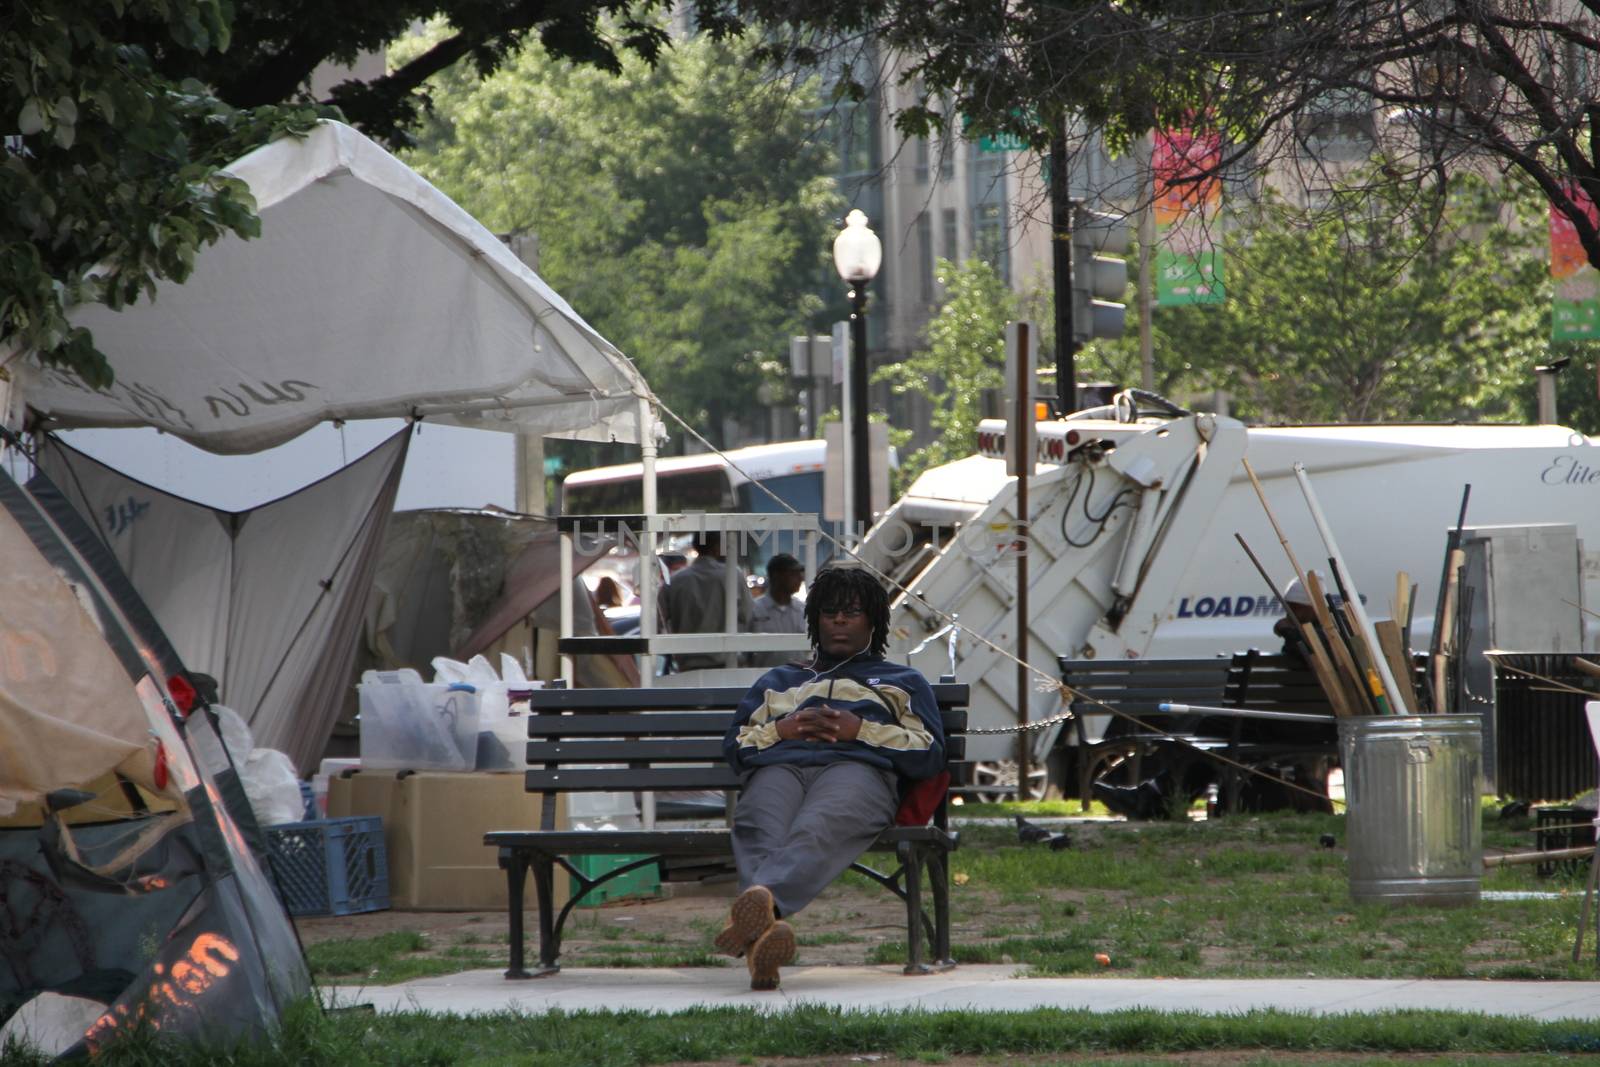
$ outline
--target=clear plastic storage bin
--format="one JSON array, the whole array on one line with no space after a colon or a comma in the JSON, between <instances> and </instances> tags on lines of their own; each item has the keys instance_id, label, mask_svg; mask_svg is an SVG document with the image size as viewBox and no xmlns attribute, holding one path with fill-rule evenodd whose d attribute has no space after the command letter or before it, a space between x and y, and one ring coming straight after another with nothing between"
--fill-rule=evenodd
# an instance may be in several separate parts
<instances>
[{"instance_id":1,"label":"clear plastic storage bin","mask_svg":"<svg viewBox=\"0 0 1600 1067\"><path fill-rule=\"evenodd\" d=\"M358 687L360 711L360 753L362 769L402 769L448 771L469 771L475 768L478 742L479 694L472 686L463 684L424 683L414 670L386 672L367 671Z\"/></svg>"}]
</instances>

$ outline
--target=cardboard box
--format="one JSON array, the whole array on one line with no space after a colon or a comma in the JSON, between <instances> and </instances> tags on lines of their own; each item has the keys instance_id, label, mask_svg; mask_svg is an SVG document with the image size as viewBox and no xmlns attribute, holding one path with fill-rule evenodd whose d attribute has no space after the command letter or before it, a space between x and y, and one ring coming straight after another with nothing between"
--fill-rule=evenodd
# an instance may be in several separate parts
<instances>
[{"instance_id":1,"label":"cardboard box","mask_svg":"<svg viewBox=\"0 0 1600 1067\"><path fill-rule=\"evenodd\" d=\"M483 844L483 833L497 830L540 829L543 797L525 792L522 774L365 771L329 780L328 816L378 815L384 820L392 908L404 910L493 910L507 908L506 874L498 866L497 850ZM556 908L563 906L569 891L566 878L556 877ZM525 909L537 907L531 875L525 884ZM555 828L568 828L564 799L559 799Z\"/></svg>"}]
</instances>

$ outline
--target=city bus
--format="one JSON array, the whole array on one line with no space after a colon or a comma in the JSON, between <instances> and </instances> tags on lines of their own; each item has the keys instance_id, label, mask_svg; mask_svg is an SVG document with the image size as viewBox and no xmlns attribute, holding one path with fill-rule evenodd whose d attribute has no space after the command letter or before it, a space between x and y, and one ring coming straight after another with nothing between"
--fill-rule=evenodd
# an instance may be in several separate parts
<instances>
[{"instance_id":1,"label":"city bus","mask_svg":"<svg viewBox=\"0 0 1600 1067\"><path fill-rule=\"evenodd\" d=\"M658 513L695 512L786 513L785 503L797 512L821 515L823 509L825 441L802 440L750 446L716 453L660 458L656 463ZM642 513L642 463L629 463L574 472L563 481L559 500L563 515L621 515ZM776 533L758 543L748 542L739 562L748 573L764 574L767 559L779 551L804 559L803 547L795 545L792 533ZM817 564L832 555L831 545L824 539L817 544ZM834 536L838 534L838 524L823 522L823 529Z\"/></svg>"}]
</instances>

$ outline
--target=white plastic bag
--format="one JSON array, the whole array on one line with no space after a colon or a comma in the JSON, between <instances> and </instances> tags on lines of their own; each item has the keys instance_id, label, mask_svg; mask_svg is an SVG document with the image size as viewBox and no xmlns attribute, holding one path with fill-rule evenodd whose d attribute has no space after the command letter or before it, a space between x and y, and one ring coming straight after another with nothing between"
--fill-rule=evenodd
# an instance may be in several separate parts
<instances>
[{"instance_id":1,"label":"white plastic bag","mask_svg":"<svg viewBox=\"0 0 1600 1067\"><path fill-rule=\"evenodd\" d=\"M513 688L529 688L529 680L526 676L521 663L513 656L507 653L501 653L501 678Z\"/></svg>"},{"instance_id":2,"label":"white plastic bag","mask_svg":"<svg viewBox=\"0 0 1600 1067\"><path fill-rule=\"evenodd\" d=\"M304 817L304 803L294 765L285 753L269 749L254 749L239 766L241 782L258 822L265 826L302 821Z\"/></svg>"},{"instance_id":3,"label":"white plastic bag","mask_svg":"<svg viewBox=\"0 0 1600 1067\"><path fill-rule=\"evenodd\" d=\"M469 681L467 664L444 656L433 657L430 662L435 674L435 683L449 684ZM415 675L416 672L403 669L398 673ZM421 681L420 675L416 675L417 683ZM367 680L364 674L363 681ZM377 672L366 672L369 674Z\"/></svg>"}]
</instances>

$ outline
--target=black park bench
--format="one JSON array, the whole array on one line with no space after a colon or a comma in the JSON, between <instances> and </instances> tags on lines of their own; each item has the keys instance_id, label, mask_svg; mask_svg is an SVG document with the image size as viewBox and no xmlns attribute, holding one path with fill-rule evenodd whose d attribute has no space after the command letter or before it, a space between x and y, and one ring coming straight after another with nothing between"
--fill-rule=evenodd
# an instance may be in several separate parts
<instances>
[{"instance_id":1,"label":"black park bench","mask_svg":"<svg viewBox=\"0 0 1600 1067\"><path fill-rule=\"evenodd\" d=\"M1324 769L1337 753L1337 731L1332 709L1311 669L1297 656L1249 651L1227 656L1187 659L1085 660L1059 659L1063 682L1073 690L1080 797L1088 800L1092 781L1117 770L1130 786L1162 766L1181 779L1190 763L1218 756L1222 800L1227 811L1239 811L1240 798L1250 787L1239 767L1270 769L1275 778L1308 767ZM1197 712L1181 715L1160 712L1163 703L1288 712L1318 716L1319 723L1230 717ZM1123 713L1111 719L1102 738L1091 742L1086 735L1086 716L1110 714L1114 710ZM1310 780L1298 783L1314 789L1323 783Z\"/></svg>"},{"instance_id":2,"label":"black park bench","mask_svg":"<svg viewBox=\"0 0 1600 1067\"><path fill-rule=\"evenodd\" d=\"M571 910L596 886L654 863L665 881L698 879L714 861L714 870L725 870L733 851L728 827L624 830L564 830L555 828L558 796L563 793L716 790L737 794L741 783L723 760L722 740L746 687L606 689L570 689L555 687L532 691L528 728L526 790L543 794L541 828L485 833L484 844L499 849L499 864L507 873L510 935L508 979L544 976L558 972L562 930ZM948 798L941 800L927 826L892 826L880 835L868 853L892 853L898 866L886 873L858 861L851 868L896 894L906 905L908 958L904 973L919 974L951 967L948 854L958 847L958 834L948 829ZM944 726L947 766L953 784L964 783L968 685L944 682L932 686ZM531 869L538 907L539 956L537 972L525 970L523 913L525 881ZM568 856L645 854L642 858L591 878L568 860ZM554 905L556 867L567 871L576 882L573 894L557 915ZM924 880L933 906L931 919L924 908ZM933 962L927 962L925 945L931 945ZM700 866L678 862L705 860Z\"/></svg>"}]
</instances>

